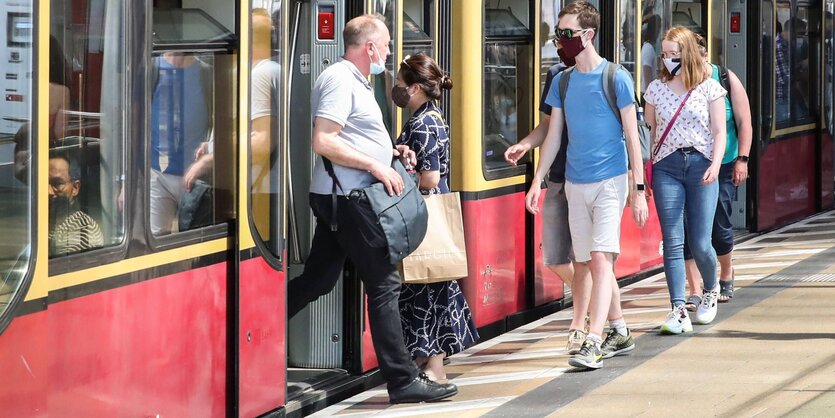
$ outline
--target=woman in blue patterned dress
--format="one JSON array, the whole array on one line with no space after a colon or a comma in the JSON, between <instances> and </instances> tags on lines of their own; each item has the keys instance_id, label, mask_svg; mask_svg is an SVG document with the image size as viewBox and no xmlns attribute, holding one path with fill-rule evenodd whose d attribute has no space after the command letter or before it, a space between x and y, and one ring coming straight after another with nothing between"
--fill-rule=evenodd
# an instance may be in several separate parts
<instances>
[{"instance_id":1,"label":"woman in blue patterned dress","mask_svg":"<svg viewBox=\"0 0 835 418\"><path fill-rule=\"evenodd\" d=\"M440 108L433 102L441 98L441 89L452 89L452 82L431 58L423 53L408 57L401 62L396 82L392 89L392 99L397 106L409 109L412 114L397 141L398 144L405 144L416 153L419 188L423 194L450 193L448 181L450 157L448 129L443 120ZM444 357L460 352L474 343L478 337L471 311L456 280L429 284L404 284L399 299L401 318L407 348L417 363L432 380L445 381L446 375L443 365Z\"/></svg>"}]
</instances>

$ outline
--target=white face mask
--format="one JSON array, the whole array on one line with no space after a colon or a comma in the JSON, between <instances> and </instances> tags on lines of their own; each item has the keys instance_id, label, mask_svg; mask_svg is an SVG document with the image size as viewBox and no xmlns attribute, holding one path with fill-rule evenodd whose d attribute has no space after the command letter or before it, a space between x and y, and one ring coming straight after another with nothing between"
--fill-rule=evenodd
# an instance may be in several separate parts
<instances>
[{"instance_id":1,"label":"white face mask","mask_svg":"<svg viewBox=\"0 0 835 418\"><path fill-rule=\"evenodd\" d=\"M681 66L681 58L664 58L663 61L665 66L672 76L676 76L680 72Z\"/></svg>"},{"instance_id":2,"label":"white face mask","mask_svg":"<svg viewBox=\"0 0 835 418\"><path fill-rule=\"evenodd\" d=\"M369 70L372 75L377 75L383 73L385 70L385 60L381 56L378 51L375 44L372 41L372 47L375 53L380 61L379 62L371 61Z\"/></svg>"}]
</instances>

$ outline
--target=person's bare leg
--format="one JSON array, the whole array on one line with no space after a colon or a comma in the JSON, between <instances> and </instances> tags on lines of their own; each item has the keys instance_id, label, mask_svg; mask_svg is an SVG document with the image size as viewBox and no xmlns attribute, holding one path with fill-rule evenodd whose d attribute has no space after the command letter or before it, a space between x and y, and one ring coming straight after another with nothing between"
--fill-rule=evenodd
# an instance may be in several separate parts
<instances>
[{"instance_id":1,"label":"person's bare leg","mask_svg":"<svg viewBox=\"0 0 835 418\"><path fill-rule=\"evenodd\" d=\"M723 255L717 257L719 261L720 267L720 281L726 282L731 280L733 277L733 264L732 260L733 250L730 253ZM724 302L729 300L730 298L720 295L719 300Z\"/></svg>"},{"instance_id":2,"label":"person's bare leg","mask_svg":"<svg viewBox=\"0 0 835 418\"><path fill-rule=\"evenodd\" d=\"M611 276L611 283L612 295L610 304L609 309L608 320L613 321L623 319L623 313L621 305L620 289L618 284L617 279L613 272Z\"/></svg>"},{"instance_id":3,"label":"person's bare leg","mask_svg":"<svg viewBox=\"0 0 835 418\"><path fill-rule=\"evenodd\" d=\"M574 262L574 286L571 287L573 300L573 315L571 324L569 329L585 331L585 321L589 308L593 284L591 275L591 271L587 263L578 263Z\"/></svg>"},{"instance_id":4,"label":"person's bare leg","mask_svg":"<svg viewBox=\"0 0 835 418\"><path fill-rule=\"evenodd\" d=\"M559 276L561 280L573 290L574 286L573 285L574 276L575 272L574 267L571 263L566 263L568 264L550 265L547 266L553 273Z\"/></svg>"},{"instance_id":5,"label":"person's bare leg","mask_svg":"<svg viewBox=\"0 0 835 418\"><path fill-rule=\"evenodd\" d=\"M602 340L603 331L605 323L608 318L613 296L612 287L615 281L613 267L613 256L611 253L599 252L593 251L591 255L590 267L592 280L592 290L590 304L590 325L589 334L593 335Z\"/></svg>"},{"instance_id":6,"label":"person's bare leg","mask_svg":"<svg viewBox=\"0 0 835 418\"><path fill-rule=\"evenodd\" d=\"M443 364L443 360L446 354L441 354L435 356L429 357L425 364L423 368L424 373L428 376L430 380L438 382L445 382L447 379L445 371Z\"/></svg>"},{"instance_id":7,"label":"person's bare leg","mask_svg":"<svg viewBox=\"0 0 835 418\"><path fill-rule=\"evenodd\" d=\"M702 278L694 259L685 260L685 270L687 282L688 287L690 295L697 295L701 297L702 293Z\"/></svg>"}]
</instances>

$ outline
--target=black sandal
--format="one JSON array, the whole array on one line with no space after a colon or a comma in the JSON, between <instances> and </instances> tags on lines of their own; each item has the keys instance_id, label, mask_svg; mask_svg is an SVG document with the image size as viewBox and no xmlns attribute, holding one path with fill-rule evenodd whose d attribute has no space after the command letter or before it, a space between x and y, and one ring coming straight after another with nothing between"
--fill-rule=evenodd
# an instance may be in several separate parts
<instances>
[{"instance_id":1,"label":"black sandal","mask_svg":"<svg viewBox=\"0 0 835 418\"><path fill-rule=\"evenodd\" d=\"M733 297L734 293L734 280L733 276L730 280L724 281L720 280L719 283L720 289L720 293L718 301L720 303L726 303L730 301Z\"/></svg>"},{"instance_id":2,"label":"black sandal","mask_svg":"<svg viewBox=\"0 0 835 418\"><path fill-rule=\"evenodd\" d=\"M697 295L691 295L687 300L685 304L685 309L688 311L696 311L697 307L701 304L702 300L701 296Z\"/></svg>"}]
</instances>

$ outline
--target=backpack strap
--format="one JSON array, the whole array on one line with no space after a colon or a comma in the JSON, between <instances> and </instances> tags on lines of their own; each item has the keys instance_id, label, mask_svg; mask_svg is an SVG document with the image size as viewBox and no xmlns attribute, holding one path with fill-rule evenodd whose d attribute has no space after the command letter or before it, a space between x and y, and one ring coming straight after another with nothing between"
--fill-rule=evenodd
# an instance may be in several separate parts
<instances>
[{"instance_id":1,"label":"backpack strap","mask_svg":"<svg viewBox=\"0 0 835 418\"><path fill-rule=\"evenodd\" d=\"M728 69L723 66L718 66L719 74L719 80L721 85L727 92L730 98L731 90Z\"/></svg>"},{"instance_id":2,"label":"backpack strap","mask_svg":"<svg viewBox=\"0 0 835 418\"><path fill-rule=\"evenodd\" d=\"M616 73L621 67L619 64L608 62L604 71L603 82L603 89L609 105L612 111L620 123L623 124L621 117L620 110L617 105L616 89L615 85Z\"/></svg>"},{"instance_id":3,"label":"backpack strap","mask_svg":"<svg viewBox=\"0 0 835 418\"><path fill-rule=\"evenodd\" d=\"M575 67L571 67L562 71L562 75L559 82L559 91L560 99L563 104L563 108L565 108L565 101L567 90L568 85L570 77Z\"/></svg>"}]
</instances>

